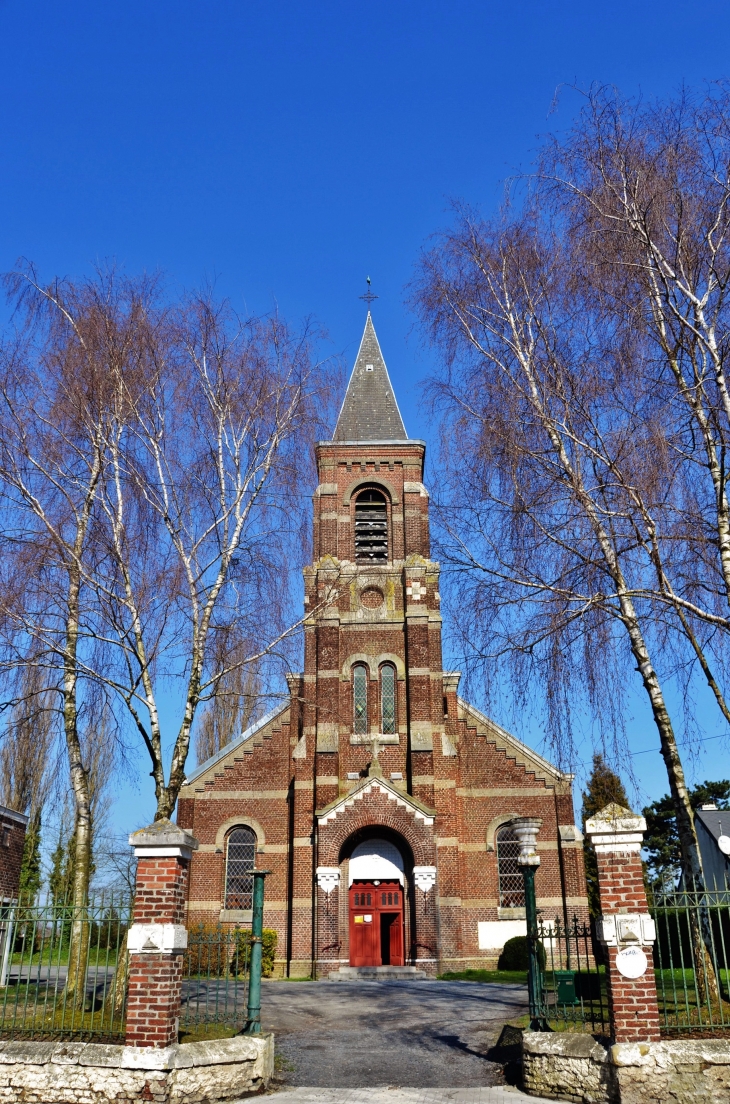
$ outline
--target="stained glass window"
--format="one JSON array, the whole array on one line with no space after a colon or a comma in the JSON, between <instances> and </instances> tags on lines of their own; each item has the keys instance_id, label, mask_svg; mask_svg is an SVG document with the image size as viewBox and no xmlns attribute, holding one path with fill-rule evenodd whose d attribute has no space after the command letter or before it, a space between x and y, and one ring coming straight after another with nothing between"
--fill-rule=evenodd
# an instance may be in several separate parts
<instances>
[{"instance_id":1,"label":"stained glass window","mask_svg":"<svg viewBox=\"0 0 730 1104\"><path fill-rule=\"evenodd\" d=\"M228 836L226 858L226 883L225 908L233 910L247 910L252 908L253 884L253 876L250 872L255 868L256 837L251 828L241 827L233 830Z\"/></svg>"},{"instance_id":2,"label":"stained glass window","mask_svg":"<svg viewBox=\"0 0 730 1104\"><path fill-rule=\"evenodd\" d=\"M396 679L394 667L386 665L381 668L381 696L382 734L391 734L396 732Z\"/></svg>"},{"instance_id":3,"label":"stained glass window","mask_svg":"<svg viewBox=\"0 0 730 1104\"><path fill-rule=\"evenodd\" d=\"M499 880L499 896L500 906L506 908L525 907L525 902L523 877L517 860L520 850L520 844L511 826L506 825L498 830L496 837Z\"/></svg>"},{"instance_id":4,"label":"stained glass window","mask_svg":"<svg viewBox=\"0 0 730 1104\"><path fill-rule=\"evenodd\" d=\"M354 733L359 734L367 734L368 730L367 701L367 691L368 673L366 668L360 664L353 668L353 681Z\"/></svg>"}]
</instances>

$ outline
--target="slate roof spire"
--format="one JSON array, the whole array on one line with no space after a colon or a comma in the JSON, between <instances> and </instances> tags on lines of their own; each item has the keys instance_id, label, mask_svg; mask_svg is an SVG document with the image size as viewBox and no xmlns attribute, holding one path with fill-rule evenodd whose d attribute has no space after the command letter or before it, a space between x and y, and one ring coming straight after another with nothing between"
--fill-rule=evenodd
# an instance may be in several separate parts
<instances>
[{"instance_id":1,"label":"slate roof spire","mask_svg":"<svg viewBox=\"0 0 730 1104\"><path fill-rule=\"evenodd\" d=\"M334 433L333 440L358 442L371 441L405 441L407 436L373 324L369 310L359 350Z\"/></svg>"}]
</instances>

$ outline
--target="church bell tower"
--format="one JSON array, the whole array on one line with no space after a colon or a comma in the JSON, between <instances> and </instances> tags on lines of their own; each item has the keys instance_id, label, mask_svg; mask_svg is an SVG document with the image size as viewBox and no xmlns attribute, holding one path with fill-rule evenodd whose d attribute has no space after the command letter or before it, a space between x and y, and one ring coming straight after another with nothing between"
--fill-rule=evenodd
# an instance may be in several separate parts
<instances>
[{"instance_id":1,"label":"church bell tower","mask_svg":"<svg viewBox=\"0 0 730 1104\"><path fill-rule=\"evenodd\" d=\"M313 756L316 808L324 808L367 774L375 772L430 806L433 802L433 750L444 734L444 697L437 565L429 559L428 493L423 482L425 442L408 438L371 318L368 313L362 340L332 440L318 443L316 453L319 482L314 498L314 562L305 572L305 604L314 613L305 630L303 745Z\"/></svg>"}]
</instances>

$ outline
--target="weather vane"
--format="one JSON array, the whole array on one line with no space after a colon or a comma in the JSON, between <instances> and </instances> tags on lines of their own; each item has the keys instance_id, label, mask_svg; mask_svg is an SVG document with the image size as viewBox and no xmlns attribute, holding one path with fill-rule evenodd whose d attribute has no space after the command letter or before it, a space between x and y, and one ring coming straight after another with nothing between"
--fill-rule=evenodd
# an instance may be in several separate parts
<instances>
[{"instance_id":1,"label":"weather vane","mask_svg":"<svg viewBox=\"0 0 730 1104\"><path fill-rule=\"evenodd\" d=\"M371 283L371 279L368 275L366 278L368 287L367 292L363 295L359 297L363 300L368 304L368 309L370 309L370 306L374 300L378 298L378 296L372 293L370 287Z\"/></svg>"}]
</instances>

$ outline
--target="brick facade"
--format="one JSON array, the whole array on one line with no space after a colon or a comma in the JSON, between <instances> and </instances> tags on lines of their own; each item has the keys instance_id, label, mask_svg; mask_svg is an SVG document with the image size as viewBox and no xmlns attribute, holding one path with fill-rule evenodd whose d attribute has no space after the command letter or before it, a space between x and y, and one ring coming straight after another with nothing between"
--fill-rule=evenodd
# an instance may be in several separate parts
<instances>
[{"instance_id":1,"label":"brick facade","mask_svg":"<svg viewBox=\"0 0 730 1104\"><path fill-rule=\"evenodd\" d=\"M500 946L498 922L512 920L504 935L513 934L522 913L500 905L495 836L500 827L519 814L542 817L538 902L546 915L584 914L587 906L580 835L574 827L571 780L458 696L459 674L442 671L439 565L429 558L429 496L423 482L425 446L420 440L390 440L394 423L402 426L370 317L334 439L316 447L319 483L314 496L314 562L304 571L306 610L304 671L289 678L289 702L190 775L179 797L178 822L201 841L191 866L189 913L190 921L247 922L248 914L224 907L227 832L242 824L254 830L260 862L272 871L266 887L265 924L279 930L279 969L294 976L325 973L348 961L347 863L356 842L378 837L396 844L404 863L406 961L431 971L463 968L495 961ZM356 547L356 514L361 494L374 491L385 499L387 551L380 562L366 562ZM382 665L393 667L396 683L394 731L384 733ZM354 724L353 667L364 669L367 688L366 723ZM414 882L413 867L436 867L435 886L424 891ZM318 885L317 868L339 869L339 886ZM357 409L367 398L369 416L358 440L340 439L358 433ZM380 408L389 433L377 435Z\"/></svg>"},{"instance_id":2,"label":"brick facade","mask_svg":"<svg viewBox=\"0 0 730 1104\"><path fill-rule=\"evenodd\" d=\"M28 817L0 805L0 900L7 901L17 900Z\"/></svg>"}]
</instances>

